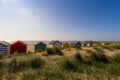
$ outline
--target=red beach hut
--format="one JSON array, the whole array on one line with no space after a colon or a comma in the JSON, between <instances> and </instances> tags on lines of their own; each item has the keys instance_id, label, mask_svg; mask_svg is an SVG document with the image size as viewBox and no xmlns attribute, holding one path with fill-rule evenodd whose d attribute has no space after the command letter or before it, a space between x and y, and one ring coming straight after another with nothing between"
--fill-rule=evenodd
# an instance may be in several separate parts
<instances>
[{"instance_id":1,"label":"red beach hut","mask_svg":"<svg viewBox=\"0 0 120 80\"><path fill-rule=\"evenodd\" d=\"M14 43L10 45L10 54L17 53L26 53L27 47L27 46L24 42L20 41L18 41L14 42Z\"/></svg>"}]
</instances>

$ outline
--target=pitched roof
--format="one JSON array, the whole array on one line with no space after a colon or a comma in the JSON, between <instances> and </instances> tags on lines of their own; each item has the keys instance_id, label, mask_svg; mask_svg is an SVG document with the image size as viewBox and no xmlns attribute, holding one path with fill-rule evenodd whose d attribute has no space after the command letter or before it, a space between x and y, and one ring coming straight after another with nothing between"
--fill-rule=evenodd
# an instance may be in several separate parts
<instances>
[{"instance_id":1,"label":"pitched roof","mask_svg":"<svg viewBox=\"0 0 120 80\"><path fill-rule=\"evenodd\" d=\"M46 45L44 42L40 41L39 41L35 43L35 45L39 44L43 44Z\"/></svg>"},{"instance_id":2,"label":"pitched roof","mask_svg":"<svg viewBox=\"0 0 120 80\"><path fill-rule=\"evenodd\" d=\"M60 41L56 40L57 41L51 41L49 44L53 45L57 43L58 41L61 45L62 43Z\"/></svg>"},{"instance_id":3,"label":"pitched roof","mask_svg":"<svg viewBox=\"0 0 120 80\"><path fill-rule=\"evenodd\" d=\"M5 41L0 41L0 43L6 45L7 46L11 44Z\"/></svg>"},{"instance_id":4,"label":"pitched roof","mask_svg":"<svg viewBox=\"0 0 120 80\"><path fill-rule=\"evenodd\" d=\"M19 42L25 45L28 45L22 41L19 40L15 42L10 45L13 45Z\"/></svg>"}]
</instances>

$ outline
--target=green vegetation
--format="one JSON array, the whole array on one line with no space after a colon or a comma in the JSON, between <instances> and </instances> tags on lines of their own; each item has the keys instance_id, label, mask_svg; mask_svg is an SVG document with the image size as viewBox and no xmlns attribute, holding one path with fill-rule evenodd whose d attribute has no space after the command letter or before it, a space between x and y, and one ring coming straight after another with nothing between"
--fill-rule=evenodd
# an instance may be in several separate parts
<instances>
[{"instance_id":1,"label":"green vegetation","mask_svg":"<svg viewBox=\"0 0 120 80\"><path fill-rule=\"evenodd\" d=\"M52 55L56 54L56 52L54 48L48 48L46 49L47 53L47 54Z\"/></svg>"},{"instance_id":2,"label":"green vegetation","mask_svg":"<svg viewBox=\"0 0 120 80\"><path fill-rule=\"evenodd\" d=\"M101 47L105 48L103 49L109 49L107 50L113 51L115 49L111 46L109 45L105 45Z\"/></svg>"},{"instance_id":3,"label":"green vegetation","mask_svg":"<svg viewBox=\"0 0 120 80\"><path fill-rule=\"evenodd\" d=\"M9 58L5 57L0 59L0 79L11 80L51 80L107 80L116 80L120 75L120 53L118 52L111 56L106 55L106 53L103 46L94 46L93 49L85 49L77 51L74 51L77 49L71 48L69 52L69 50L64 50L67 52L62 51L61 49L55 48L48 48L47 47L46 52L39 53L33 54L35 53L17 54L13 55ZM108 43L110 44L105 44L108 46L117 44L119 43ZM115 47L114 50L118 50L118 47ZM73 55L69 55L70 54L74 54ZM84 51L85 53L82 52ZM47 55L49 56L44 56ZM65 56L60 56L63 55ZM69 54L67 55L65 54Z\"/></svg>"},{"instance_id":4,"label":"green vegetation","mask_svg":"<svg viewBox=\"0 0 120 80\"><path fill-rule=\"evenodd\" d=\"M76 45L74 48L78 50L81 50L81 48L82 50L81 45Z\"/></svg>"},{"instance_id":5,"label":"green vegetation","mask_svg":"<svg viewBox=\"0 0 120 80\"><path fill-rule=\"evenodd\" d=\"M73 62L67 59L65 59L65 60L61 62L63 69L69 71L76 71L77 70L77 66L76 63Z\"/></svg>"},{"instance_id":6,"label":"green vegetation","mask_svg":"<svg viewBox=\"0 0 120 80\"><path fill-rule=\"evenodd\" d=\"M57 48L47 48L46 50L48 55L63 55L63 53L61 49Z\"/></svg>"},{"instance_id":7,"label":"green vegetation","mask_svg":"<svg viewBox=\"0 0 120 80\"><path fill-rule=\"evenodd\" d=\"M0 53L0 59L3 59L3 55L4 54Z\"/></svg>"},{"instance_id":8,"label":"green vegetation","mask_svg":"<svg viewBox=\"0 0 120 80\"><path fill-rule=\"evenodd\" d=\"M105 45L101 46L106 49L111 50L111 51L120 49L120 43L116 42L117 43L113 42L115 43L105 43Z\"/></svg>"},{"instance_id":9,"label":"green vegetation","mask_svg":"<svg viewBox=\"0 0 120 80\"><path fill-rule=\"evenodd\" d=\"M120 64L120 53L117 53L113 56L112 61L113 63L117 63Z\"/></svg>"},{"instance_id":10,"label":"green vegetation","mask_svg":"<svg viewBox=\"0 0 120 80\"><path fill-rule=\"evenodd\" d=\"M24 70L28 68L32 68L36 69L37 68L41 68L45 63L46 62L39 57L35 57L35 58L28 60L18 60L15 58L13 59L9 62L7 67L9 68L9 72L13 72L14 73Z\"/></svg>"},{"instance_id":11,"label":"green vegetation","mask_svg":"<svg viewBox=\"0 0 120 80\"><path fill-rule=\"evenodd\" d=\"M97 53L104 53L103 48L100 46L94 46L93 49L95 49Z\"/></svg>"},{"instance_id":12,"label":"green vegetation","mask_svg":"<svg viewBox=\"0 0 120 80\"><path fill-rule=\"evenodd\" d=\"M31 60L31 67L35 69L40 68L45 64L45 61L38 57L36 57L36 58Z\"/></svg>"}]
</instances>

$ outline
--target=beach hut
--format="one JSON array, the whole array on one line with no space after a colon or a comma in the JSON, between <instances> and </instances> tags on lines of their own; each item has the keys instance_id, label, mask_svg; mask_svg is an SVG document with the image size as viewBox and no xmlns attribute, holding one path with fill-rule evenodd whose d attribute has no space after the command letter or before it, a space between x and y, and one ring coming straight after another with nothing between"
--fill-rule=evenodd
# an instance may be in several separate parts
<instances>
[{"instance_id":1,"label":"beach hut","mask_svg":"<svg viewBox=\"0 0 120 80\"><path fill-rule=\"evenodd\" d=\"M81 41L81 46L83 47L87 46L87 43L85 41Z\"/></svg>"},{"instance_id":2,"label":"beach hut","mask_svg":"<svg viewBox=\"0 0 120 80\"><path fill-rule=\"evenodd\" d=\"M80 42L76 42L75 47L81 47L81 43Z\"/></svg>"},{"instance_id":3,"label":"beach hut","mask_svg":"<svg viewBox=\"0 0 120 80\"><path fill-rule=\"evenodd\" d=\"M26 53L27 49L27 45L22 41L18 41L14 42L14 43L10 45L10 54L19 53Z\"/></svg>"},{"instance_id":4,"label":"beach hut","mask_svg":"<svg viewBox=\"0 0 120 80\"><path fill-rule=\"evenodd\" d=\"M62 43L61 42L57 40L58 41L51 41L48 46L48 47L53 48L57 48L61 49L62 47Z\"/></svg>"},{"instance_id":5,"label":"beach hut","mask_svg":"<svg viewBox=\"0 0 120 80\"><path fill-rule=\"evenodd\" d=\"M87 47L91 47L93 44L93 42L91 41L86 41L86 45Z\"/></svg>"},{"instance_id":6,"label":"beach hut","mask_svg":"<svg viewBox=\"0 0 120 80\"><path fill-rule=\"evenodd\" d=\"M24 41L25 44L27 44L27 53L31 52L34 53L35 51L35 43L36 45L37 41Z\"/></svg>"},{"instance_id":7,"label":"beach hut","mask_svg":"<svg viewBox=\"0 0 120 80\"><path fill-rule=\"evenodd\" d=\"M0 41L0 54L1 54L5 55L9 53L9 45L11 44L5 41Z\"/></svg>"},{"instance_id":8,"label":"beach hut","mask_svg":"<svg viewBox=\"0 0 120 80\"><path fill-rule=\"evenodd\" d=\"M65 42L67 43L61 43L63 44L62 47L64 49L70 48L70 47L69 43Z\"/></svg>"},{"instance_id":9,"label":"beach hut","mask_svg":"<svg viewBox=\"0 0 120 80\"><path fill-rule=\"evenodd\" d=\"M71 41L73 42L70 42L70 47L75 47L76 42L75 41Z\"/></svg>"},{"instance_id":10,"label":"beach hut","mask_svg":"<svg viewBox=\"0 0 120 80\"><path fill-rule=\"evenodd\" d=\"M73 47L81 47L81 43L78 41L74 41L70 43L70 46Z\"/></svg>"},{"instance_id":11,"label":"beach hut","mask_svg":"<svg viewBox=\"0 0 120 80\"><path fill-rule=\"evenodd\" d=\"M44 43L40 41L41 42L37 42L35 45L35 49L36 53L38 51L45 51L47 45Z\"/></svg>"}]
</instances>

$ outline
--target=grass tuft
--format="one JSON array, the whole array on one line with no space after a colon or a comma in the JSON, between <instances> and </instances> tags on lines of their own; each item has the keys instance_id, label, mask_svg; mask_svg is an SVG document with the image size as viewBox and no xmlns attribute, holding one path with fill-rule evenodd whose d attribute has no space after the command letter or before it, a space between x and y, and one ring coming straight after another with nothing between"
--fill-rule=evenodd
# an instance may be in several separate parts
<instances>
[{"instance_id":1,"label":"grass tuft","mask_svg":"<svg viewBox=\"0 0 120 80\"><path fill-rule=\"evenodd\" d=\"M40 68L45 64L45 61L38 57L36 57L36 58L31 60L31 67L35 69Z\"/></svg>"}]
</instances>

